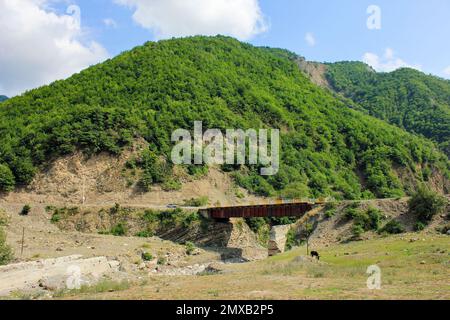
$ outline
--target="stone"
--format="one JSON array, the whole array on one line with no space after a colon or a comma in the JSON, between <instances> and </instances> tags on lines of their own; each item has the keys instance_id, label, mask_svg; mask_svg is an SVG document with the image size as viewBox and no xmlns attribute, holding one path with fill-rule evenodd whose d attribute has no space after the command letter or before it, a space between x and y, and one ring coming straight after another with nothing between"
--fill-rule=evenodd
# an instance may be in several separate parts
<instances>
[{"instance_id":1,"label":"stone","mask_svg":"<svg viewBox=\"0 0 450 320\"><path fill-rule=\"evenodd\" d=\"M276 226L272 227L270 234L270 239L268 245L268 250L269 256L272 256L285 252L286 240L287 233L288 233L291 227L290 225L285 225L283 226Z\"/></svg>"},{"instance_id":2,"label":"stone","mask_svg":"<svg viewBox=\"0 0 450 320\"><path fill-rule=\"evenodd\" d=\"M12 264L0 267L0 296L7 295L15 291L26 291L32 289L50 290L65 289L68 281L72 275L76 275L78 271L84 284L92 284L98 281L101 276L114 274L118 269L120 264L116 261L110 261L105 257L96 257L83 259L81 255L73 255L71 256L35 261Z\"/></svg>"}]
</instances>

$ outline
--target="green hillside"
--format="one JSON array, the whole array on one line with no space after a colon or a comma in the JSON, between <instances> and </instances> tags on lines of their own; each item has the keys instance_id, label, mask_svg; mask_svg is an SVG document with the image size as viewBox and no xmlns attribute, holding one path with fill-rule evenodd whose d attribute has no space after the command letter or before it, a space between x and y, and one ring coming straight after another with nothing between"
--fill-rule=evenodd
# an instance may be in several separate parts
<instances>
[{"instance_id":1,"label":"green hillside","mask_svg":"<svg viewBox=\"0 0 450 320\"><path fill-rule=\"evenodd\" d=\"M8 98L8 97L4 95L0 95L0 102L6 101Z\"/></svg>"},{"instance_id":2,"label":"green hillside","mask_svg":"<svg viewBox=\"0 0 450 320\"><path fill-rule=\"evenodd\" d=\"M201 120L208 128L249 128L272 127L281 129L282 158L279 175L264 178L258 175L258 166L223 168L234 176L238 184L259 195L279 195L289 197L314 197L330 195L340 198L388 197L401 195L437 175L445 177L448 186L450 165L447 157L436 149L433 143L350 108L327 91L311 83L286 54L249 45L227 37L193 37L145 44L104 63L92 67L66 80L53 83L2 103L0 113L0 189L10 190L15 186L29 183L38 169L53 159L80 149L90 154L105 151L116 154L139 137L145 139L152 147L131 165L143 168L142 185L147 188L153 183L173 183L172 166L161 158L169 156L172 146L170 139L173 130L179 128L192 129L194 121ZM206 168L192 166L185 169L192 174L204 172Z\"/></svg>"},{"instance_id":3,"label":"green hillside","mask_svg":"<svg viewBox=\"0 0 450 320\"><path fill-rule=\"evenodd\" d=\"M372 115L378 118L385 120L410 132L420 134L438 143L445 152L450 156L450 82L433 76L426 75L416 70L410 69L400 69L390 73L377 73L364 63L358 62L344 62L327 65L327 79L336 91L358 103Z\"/></svg>"}]
</instances>

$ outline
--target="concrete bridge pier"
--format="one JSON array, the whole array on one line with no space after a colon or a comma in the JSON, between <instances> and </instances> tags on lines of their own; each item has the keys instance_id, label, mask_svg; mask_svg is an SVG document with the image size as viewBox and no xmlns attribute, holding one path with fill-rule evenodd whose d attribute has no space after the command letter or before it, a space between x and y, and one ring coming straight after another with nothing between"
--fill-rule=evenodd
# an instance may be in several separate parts
<instances>
[{"instance_id":1,"label":"concrete bridge pier","mask_svg":"<svg viewBox=\"0 0 450 320\"><path fill-rule=\"evenodd\" d=\"M268 245L268 252L269 256L274 256L281 253L284 253L287 239L287 234L291 228L291 225L283 225L279 226L273 226L270 232L270 237Z\"/></svg>"}]
</instances>

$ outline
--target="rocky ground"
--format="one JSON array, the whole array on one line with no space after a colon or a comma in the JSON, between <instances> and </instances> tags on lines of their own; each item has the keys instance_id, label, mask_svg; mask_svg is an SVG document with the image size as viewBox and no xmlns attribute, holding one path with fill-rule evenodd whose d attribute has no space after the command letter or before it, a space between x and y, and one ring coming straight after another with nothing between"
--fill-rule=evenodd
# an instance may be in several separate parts
<instances>
[{"instance_id":1,"label":"rocky ground","mask_svg":"<svg viewBox=\"0 0 450 320\"><path fill-rule=\"evenodd\" d=\"M59 296L65 298L87 297L100 298L177 298L228 298L232 299L253 298L333 298L337 297L354 298L363 293L365 297L414 297L414 293L419 297L444 298L450 276L448 270L450 242L448 236L438 235L436 229L445 222L445 214L435 217L431 225L421 234L411 233L414 222L411 216L407 214L407 199L365 201L360 203L361 210L373 207L381 210L386 215L385 219L398 219L410 234L386 237L373 233L365 233L361 242L344 244L351 234L351 224L342 220L344 209L350 204L346 202L338 204L334 217L327 217L325 208L319 207L297 222L299 229L307 222L316 225L310 240L310 247L320 252L323 259L320 263L305 256L305 247L267 259L267 249L258 244L255 235L241 219L233 220L227 223L211 223L203 230L199 227L183 230L177 229L149 238L97 234L100 230L96 226L103 224L97 214L102 207L97 205L86 205L64 225L51 223L52 212L47 209L49 203L43 200L30 203L31 211L25 216L20 214L25 203L10 201L15 195L0 200L0 210L7 215L9 221L6 227L8 241L15 253L15 266L0 267L0 294L15 297L51 298ZM402 295L394 288L387 294L377 295L355 287L365 277L363 267L378 262L382 263L390 276L389 281L408 291ZM67 279L74 275L73 266L79 267L84 286L77 290L67 290ZM423 283L413 284L409 279L395 270L406 269L411 262L419 271L415 273L408 269L406 273L413 279L423 279ZM185 241L193 241L199 245L196 249L188 253ZM142 295L136 288L144 288ZM340 282L338 277L347 277ZM129 209L141 210L136 206ZM192 296L189 288L194 288ZM161 203L158 208L166 207ZM83 228L77 227L82 222ZM288 282L295 281L295 285Z\"/></svg>"}]
</instances>

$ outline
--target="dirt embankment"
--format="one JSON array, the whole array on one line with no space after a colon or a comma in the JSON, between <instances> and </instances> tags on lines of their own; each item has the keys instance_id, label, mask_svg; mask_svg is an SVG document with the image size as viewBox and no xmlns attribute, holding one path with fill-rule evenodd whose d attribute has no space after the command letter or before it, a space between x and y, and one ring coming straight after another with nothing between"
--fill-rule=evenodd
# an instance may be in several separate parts
<instances>
[{"instance_id":1,"label":"dirt embankment","mask_svg":"<svg viewBox=\"0 0 450 320\"><path fill-rule=\"evenodd\" d=\"M202 197L208 197L210 205L230 205L243 203L260 202L260 198L252 196L245 190L236 186L231 177L217 169L211 168L205 176L197 178L189 175L180 168L175 168L174 173L182 184L181 189L176 191L164 191L161 186L155 186L148 192L144 192L139 186L140 170L126 170L126 163L138 155L147 144L142 141L137 141L131 148L124 150L120 156L112 156L108 154L101 154L87 157L81 152L57 159L47 168L38 173L29 186L6 195L0 195L0 200L9 203L38 203L52 205L70 205L105 206L117 203L139 206L164 206L170 204L183 204L185 200Z\"/></svg>"},{"instance_id":2,"label":"dirt embankment","mask_svg":"<svg viewBox=\"0 0 450 320\"><path fill-rule=\"evenodd\" d=\"M298 230L300 234L304 233L306 223L312 225L314 230L310 238L310 242L313 247L327 247L333 244L350 241L353 237L352 228L355 222L345 216L346 211L349 207L357 205L357 209L363 212L371 208L379 210L382 214L381 227L392 220L398 221L405 230L405 232L414 232L417 218L412 215L408 212L408 198L400 199L386 199L362 201L357 202L353 201L345 201L337 203L332 216L327 215L327 209L324 207L318 211L305 217L298 225ZM447 196L448 200L448 204L443 213L435 216L431 222L426 228L425 232L433 234L438 233L438 229L448 223L448 215L450 212L450 196ZM363 234L360 240L367 240L383 236L374 231L368 231Z\"/></svg>"},{"instance_id":3,"label":"dirt embankment","mask_svg":"<svg viewBox=\"0 0 450 320\"><path fill-rule=\"evenodd\" d=\"M204 249L220 252L222 260L235 259L240 259L244 261L261 259L267 257L267 250L258 243L256 236L242 219L232 219L228 221L220 222L203 218L194 210L151 210L143 208L118 207L104 208L75 208L55 209L53 216L54 223L62 230L72 232L78 232L90 234L113 234L126 237L135 236L150 237L154 236L167 241L180 244L191 242Z\"/></svg>"},{"instance_id":4,"label":"dirt embankment","mask_svg":"<svg viewBox=\"0 0 450 320\"><path fill-rule=\"evenodd\" d=\"M331 89L328 80L326 79L326 75L327 69L325 64L315 62L307 61L304 57L300 57L295 60L300 70L306 74L310 79L313 83L321 87Z\"/></svg>"}]
</instances>

